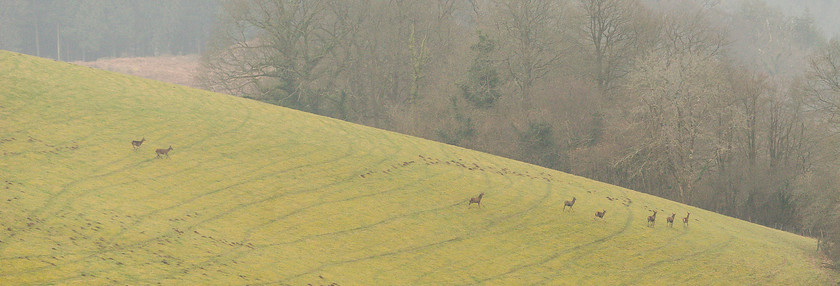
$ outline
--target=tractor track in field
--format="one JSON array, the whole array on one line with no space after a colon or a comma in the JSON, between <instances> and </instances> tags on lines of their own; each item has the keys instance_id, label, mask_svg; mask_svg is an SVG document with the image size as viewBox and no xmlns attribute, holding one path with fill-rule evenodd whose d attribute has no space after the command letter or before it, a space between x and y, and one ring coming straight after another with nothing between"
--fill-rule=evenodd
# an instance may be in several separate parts
<instances>
[{"instance_id":1,"label":"tractor track in field","mask_svg":"<svg viewBox=\"0 0 840 286\"><path fill-rule=\"evenodd\" d=\"M441 207L421 210L390 217L371 223L352 228L329 232L305 236L299 238L295 240L268 244L255 244L254 248L262 248L273 247L283 245L290 245L300 243L304 241L315 239L323 237L343 235L368 230L381 225L384 225L393 221L414 217L423 214L436 212L456 207L463 204L459 202Z\"/></svg>"},{"instance_id":2,"label":"tractor track in field","mask_svg":"<svg viewBox=\"0 0 840 286\"><path fill-rule=\"evenodd\" d=\"M81 251L69 254L76 255L89 255L75 260L63 261L64 265L81 261L96 255L113 252L123 251L136 248L139 246L144 246L159 240L172 237L176 235L174 231L168 231L163 235L128 244L121 245L118 247L114 247L104 250L97 250ZM136 220L135 224L129 226L108 240L110 243L114 241L135 225L139 224L145 218L164 211L181 207L200 198L211 194L220 192L235 186L243 184L247 182L243 181L221 188L215 190L208 193L203 193L179 204L162 209L158 209L146 214L141 218ZM49 255L41 255L39 256L31 256L8 258L1 258L5 260L10 259L33 258L51 256ZM279 172L273 171L258 178L252 178L248 180L251 181L259 179L263 177L274 176ZM10 274L21 274L41 270L36 267L25 272L15 273L7 273ZM189 228L185 230L190 230L200 224L210 220L208 219ZM303 166L295 166L295 168L287 169L286 171L295 170ZM306 166L316 165L313 163ZM44 268L49 267L44 265Z\"/></svg>"},{"instance_id":3,"label":"tractor track in field","mask_svg":"<svg viewBox=\"0 0 840 286\"><path fill-rule=\"evenodd\" d=\"M510 188L514 183L512 178L503 176L502 175L507 183L502 187L499 188L501 189ZM420 276L415 279L415 283L419 283L419 280L429 275L435 271L431 271L433 272L428 272L420 275ZM486 173L483 174L484 178L488 178L490 174ZM468 202L468 200L465 200L460 203ZM451 263L449 265L450 269L453 264ZM464 240L468 242L469 239ZM472 233L470 233L470 236L472 236ZM520 196L521 198L521 193Z\"/></svg>"},{"instance_id":4,"label":"tractor track in field","mask_svg":"<svg viewBox=\"0 0 840 286\"><path fill-rule=\"evenodd\" d=\"M226 262L234 261L244 255L278 246L292 245L306 241L326 237L344 235L367 230L398 220L417 216L426 213L434 212L455 207L462 203L455 203L443 207L421 210L392 217L375 222L352 228L330 232L304 236L292 241L288 241L269 244L252 244L247 247L239 246L233 249L220 253L205 261L200 263L196 263L187 268L179 269L178 273L185 271L192 271L206 267L210 265L220 265ZM360 261L365 259L358 258L348 262ZM174 274L166 277L168 279L175 279ZM372 255L374 258L383 255ZM322 264L323 268L329 265ZM403 188L394 188L398 190ZM307 273L303 273L299 275L304 275Z\"/></svg>"},{"instance_id":5,"label":"tractor track in field","mask_svg":"<svg viewBox=\"0 0 840 286\"><path fill-rule=\"evenodd\" d=\"M164 235L159 236L135 243L124 245L104 251L91 251L87 252L88 256L72 261L63 261L64 264L76 262L98 255L120 251L124 251L132 249L137 249L137 246L144 246L154 242L173 237L175 234L171 230ZM343 156L325 161L315 162L305 165L293 167L280 173L318 165L327 165L327 163L334 162L343 158L349 158L352 153L352 145L344 145L349 148L343 154ZM218 215L187 227L183 231L191 230L200 225L228 214L236 210L230 210L221 213ZM276 195L259 201L248 203L250 205L269 200L276 199L283 196L292 195L292 193ZM340 184L356 178L354 177L349 177L340 181L334 182L330 185ZM278 171L271 171L270 173L262 177L278 175ZM295 192L294 194L302 193L319 189L317 188L310 188L305 191ZM185 204L181 204L173 206L166 209L175 208ZM233 186L229 186L225 188L219 189L215 192L221 191ZM239 205L234 209L241 209L244 205ZM387 161L387 156L382 158L382 162ZM26 272L37 271L37 269L30 269ZM72 254L80 255L85 253L78 252ZM260 179L261 178L252 178L249 181ZM298 155L304 157L308 153ZM163 210L156 210L155 213L160 212ZM200 196L208 195L206 192ZM192 198L191 201L198 199L199 198ZM244 184L240 182L234 185ZM123 234L126 230L119 232ZM398 151L397 149L394 153ZM137 222L142 221L142 219Z\"/></svg>"},{"instance_id":6,"label":"tractor track in field","mask_svg":"<svg viewBox=\"0 0 840 286\"><path fill-rule=\"evenodd\" d=\"M414 216L424 213L455 207L467 201L461 201L441 208L429 209L402 215L395 217L391 217L381 221L363 226L353 228L334 232L307 236L294 241L290 241L266 245L251 245L252 249L242 249L245 251L236 251L243 248L241 246L226 252L217 254L210 259L204 262L195 264L184 270L194 270L214 264L218 265L223 264L227 261L234 261L241 256L254 251L281 245L288 245L311 239L366 230L398 219ZM408 183L391 189L391 190L347 198L339 200L329 201L332 203L379 195L405 188L412 183ZM301 212L302 209L298 209L290 213L281 217L286 217ZM327 204L325 203L320 203L304 207L309 208ZM429 179L425 177L415 182L418 183ZM245 233L250 233L259 227L255 227ZM365 259L354 259L350 262L360 261ZM276 221L278 219L275 219L263 225ZM219 260L223 256L228 256L223 260ZM463 174L465 170L459 170ZM378 257L382 255L374 255L374 257ZM168 276L169 279L175 276ZM395 255L399 253L391 253ZM242 240L247 242L247 239Z\"/></svg>"},{"instance_id":7,"label":"tractor track in field","mask_svg":"<svg viewBox=\"0 0 840 286\"><path fill-rule=\"evenodd\" d=\"M463 237L454 237L448 239L442 240L427 244L408 247L403 248L392 251L367 256L358 258L327 263L321 265L321 266L290 276L285 279L266 283L258 283L253 285L266 285L282 283L285 280L292 280L302 276L309 275L330 267L373 259L398 255L436 247L457 242L462 241Z\"/></svg>"},{"instance_id":8,"label":"tractor track in field","mask_svg":"<svg viewBox=\"0 0 840 286\"><path fill-rule=\"evenodd\" d=\"M101 174L96 175L89 177L79 178L70 182L66 183L61 187L61 191L56 193L52 193L45 191L40 191L42 192L49 195L49 196L42 205L41 207L33 209L28 212L27 217L31 218L34 217L37 219L41 214L57 200L59 196L66 194L71 186L79 184L95 178L104 177L117 172L126 168L114 170ZM93 171L94 173L112 164L113 163L109 163L104 165L99 166ZM4 250L6 246L0 244L0 250ZM3 239L7 239L10 237L4 234ZM121 158L110 162L116 162L123 159Z\"/></svg>"},{"instance_id":9,"label":"tractor track in field","mask_svg":"<svg viewBox=\"0 0 840 286\"><path fill-rule=\"evenodd\" d=\"M623 226L619 230L601 238L579 245L554 251L549 255L535 262L520 265L512 267L508 271L474 281L477 283L485 283L489 281L498 279L513 273L515 273L525 269L543 265L558 258L563 255L568 253L571 251L578 251L590 246L598 245L622 234L632 225L633 218L632 211L629 211ZM626 190L621 192L626 196ZM584 255L582 253L579 257Z\"/></svg>"},{"instance_id":10,"label":"tractor track in field","mask_svg":"<svg viewBox=\"0 0 840 286\"><path fill-rule=\"evenodd\" d=\"M472 282L466 284L474 284L485 283L519 271L528 268L542 265L560 256L560 254L568 250L564 249L555 253L547 258L535 263L527 264L514 267L506 272L489 277L480 278L472 276ZM558 187L550 182L546 184L546 196L535 200L541 203L535 204L530 207L505 217L508 219L515 216L522 216L529 212L539 209L547 209L539 207L547 201L549 196L554 193L552 189ZM590 244L594 244L616 236L624 232L629 226L632 221L632 217L628 217L623 229L608 237L600 239ZM505 254L510 254L520 250L537 247L543 247L540 245L534 245L526 247L520 247L513 250L506 251ZM532 226L539 226L550 225L564 218L558 217L554 220L546 221ZM471 269L474 265L485 262L473 261L475 262L459 267L459 270ZM428 272L421 275L414 280L417 284L422 279L433 273L440 271L436 271ZM501 234L507 233L514 230L487 230L488 233ZM551 233L556 233L560 231L554 229L540 231L544 234ZM497 218L491 225L503 220ZM572 233L579 233L584 231L582 228ZM570 234L568 231L563 234ZM583 247L587 245L582 245L578 247ZM623 193L626 197L626 192Z\"/></svg>"},{"instance_id":11,"label":"tractor track in field","mask_svg":"<svg viewBox=\"0 0 840 286\"><path fill-rule=\"evenodd\" d=\"M66 194L70 192L70 187L74 185L119 173L132 169L135 165L126 165L121 168L115 169L102 174L98 174L78 179L64 185L59 192L52 194L42 206L31 211L30 210L29 217L37 217L48 208L53 205L54 201L60 199ZM116 165L116 162L119 162L131 157L130 155L126 155L103 165L98 166L92 173L97 173L98 171L108 167ZM249 121L252 116L250 110L248 110L247 115L243 121L237 126L223 132L222 134L235 132L235 131L240 129ZM101 133L101 129L95 129L95 130L82 137L77 137L71 142L82 142L96 134ZM215 136L211 135L208 135L195 142L202 142L202 141ZM70 205L70 200L65 200L65 206ZM147 159L146 162L152 159Z\"/></svg>"},{"instance_id":12,"label":"tractor track in field","mask_svg":"<svg viewBox=\"0 0 840 286\"><path fill-rule=\"evenodd\" d=\"M522 217L530 213L539 209L547 209L541 206L545 205L549 201L548 198L554 194L554 184L549 182L545 184L545 191L542 196L533 200L533 202L524 208L502 216L489 219L489 223L483 226L480 233L499 234L505 234L515 230L520 226L506 226L501 229L491 229L497 225L506 222L515 217ZM513 179L509 177L505 177L508 183L504 188L509 188L514 185ZM429 275L435 271L422 274L413 281L417 282ZM480 262L474 262L458 268L461 270L469 268ZM523 192L518 192L520 200L524 197ZM476 284L477 283L481 282L481 279L475 279ZM474 236L476 233L471 232L469 236ZM546 222L542 224L549 224L552 222ZM468 237L465 241L469 241Z\"/></svg>"},{"instance_id":13,"label":"tractor track in field","mask_svg":"<svg viewBox=\"0 0 840 286\"><path fill-rule=\"evenodd\" d=\"M74 199L68 199L61 200L63 207L58 206L55 202L63 197L71 196L70 194L72 186L97 179L106 177L132 169L137 165L127 165L120 168L108 171L108 172L77 179L73 181L64 184L59 192L55 193L44 192L50 195L42 205L41 207L31 210L27 216L37 218L45 216L43 213L47 211L48 208L59 207L51 213L45 217L56 216L62 211L66 209L72 204L86 195L90 195L89 191L99 189L110 186L117 186L125 183L109 185L91 189L84 189L72 190L73 194L81 193L71 197ZM98 166L94 173L110 166L114 166L117 162L124 161L132 155L126 155L110 162L110 163ZM168 176L176 176L178 173L168 173L154 177L157 178ZM196 167L189 167L178 172L185 172L190 169ZM147 159L140 162L147 162L156 159ZM4 246L0 245L0 250L4 249ZM0 260L7 259L0 257Z\"/></svg>"},{"instance_id":14,"label":"tractor track in field","mask_svg":"<svg viewBox=\"0 0 840 286\"><path fill-rule=\"evenodd\" d=\"M214 264L220 264L224 263L222 257L227 256L224 261L233 261L241 256L254 251L276 245L282 245L286 243L267 245L256 245L250 244L249 247L244 247L245 243L253 232L257 227L252 227L244 232L245 238L241 239L240 245L235 248L217 254L202 262L194 263L188 268L179 269L178 273L186 273L183 271L194 271ZM333 182L329 184L310 188L292 193L285 193L276 197L305 193L331 186L335 186L356 179L355 175L338 181ZM374 164L375 165L380 165L388 161L390 157L400 152L403 148L395 149L390 153ZM261 224L260 228L280 220L275 218L266 223ZM301 209L297 209L282 217L287 217L295 213L299 213ZM399 146L390 138L386 137L386 140L394 146ZM165 278L174 278L176 272L172 272ZM343 201L357 198L352 197L337 201ZM356 196L359 197L366 197L371 195ZM400 189L395 187L394 189ZM191 228L187 230L193 230Z\"/></svg>"},{"instance_id":15,"label":"tractor track in field","mask_svg":"<svg viewBox=\"0 0 840 286\"><path fill-rule=\"evenodd\" d=\"M38 217L49 207L53 205L53 202L63 195L68 193L71 186L87 181L108 176L134 168L137 165L127 165L121 168L109 171L105 173L78 179L68 183L66 183L58 193L52 194L42 206L29 212L29 217ZM107 164L101 165L96 168L93 173L116 164L115 162L124 161L125 159L130 157L130 155L122 157ZM251 112L249 110L247 118L237 126L222 133L230 133L242 128L247 123L251 116ZM0 257L0 260L19 259L23 259L50 256L48 255L41 255L39 256ZM90 137L97 132L93 132L84 137L73 139L74 142ZM65 200L65 207L59 209L64 209L72 203L72 200ZM167 176L172 176L177 174L170 173L168 174L164 174L158 177ZM75 252L70 255L76 255L85 253L86 252ZM86 253L102 253L101 251L90 251ZM206 139L214 136L207 135L203 138ZM147 159L141 162L147 162L155 159ZM118 251L125 248L119 248L112 251ZM78 191L84 191L89 189L76 190ZM182 169L181 172L188 170L189 169ZM5 246L0 248L1 251Z\"/></svg>"},{"instance_id":16,"label":"tractor track in field","mask_svg":"<svg viewBox=\"0 0 840 286\"><path fill-rule=\"evenodd\" d=\"M717 252L723 251L730 246L735 239L735 236L730 235L727 239L722 242L700 251L696 251L686 254L678 256L674 258L665 259L657 261L648 265L644 267L639 271L637 271L638 275L631 279L632 281L636 282L640 281L641 277L648 275L648 270L657 267L666 263L679 261L695 257L706 255L711 255Z\"/></svg>"},{"instance_id":17,"label":"tractor track in field","mask_svg":"<svg viewBox=\"0 0 840 286\"><path fill-rule=\"evenodd\" d=\"M171 272L165 279L170 279L176 277L176 273L185 273L189 271L194 271L198 269L203 269L213 264L220 264L224 262L218 260L224 256L234 255L228 258L224 261L231 261L247 253L249 253L266 246L255 245L248 243L246 248L246 243L251 234L256 227L254 227L244 232L245 238L239 240L239 245L233 248L216 254L202 262L194 263L188 267L179 269ZM336 186L356 179L356 176L350 176L341 180L335 181L325 185L321 185L294 192L278 194L262 199L258 201L249 203L251 205L291 195L306 193L332 186ZM381 164L389 160L391 156L396 154L402 149L396 149L374 164ZM185 232L192 230L196 227L208 221L209 219L193 225L184 229ZM218 215L219 217L230 214L231 210ZM238 205L237 209L242 209L243 205ZM393 144L391 137L386 139ZM264 222L263 226L269 224ZM296 210L292 213L300 212ZM274 219L271 221L276 221L279 219ZM350 154L349 150L346 154ZM152 281L144 281L151 283ZM348 158L346 156L341 158ZM329 162L336 162L334 160Z\"/></svg>"}]
</instances>

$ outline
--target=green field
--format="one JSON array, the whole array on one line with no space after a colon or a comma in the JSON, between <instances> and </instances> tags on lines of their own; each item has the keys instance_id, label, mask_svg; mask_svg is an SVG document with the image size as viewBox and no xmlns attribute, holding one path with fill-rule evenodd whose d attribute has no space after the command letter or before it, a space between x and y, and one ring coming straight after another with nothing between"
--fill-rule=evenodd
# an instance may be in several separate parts
<instances>
[{"instance_id":1,"label":"green field","mask_svg":"<svg viewBox=\"0 0 840 286\"><path fill-rule=\"evenodd\" d=\"M0 285L39 284L209 284L372 285L509 284L590 285L823 285L836 283L838 277L821 268L815 240L768 228L622 188L496 156L243 99L0 50ZM482 208L468 206L469 198L483 192ZM171 146L170 158L156 159L155 149ZM650 210L660 211L655 227L645 226ZM577 197L573 210L563 212L563 201ZM678 221L670 228L664 218L676 212ZM147 141L135 151L130 142L144 137ZM595 210L607 210L604 220L594 218ZM686 212L692 212L687 228L681 222Z\"/></svg>"}]
</instances>

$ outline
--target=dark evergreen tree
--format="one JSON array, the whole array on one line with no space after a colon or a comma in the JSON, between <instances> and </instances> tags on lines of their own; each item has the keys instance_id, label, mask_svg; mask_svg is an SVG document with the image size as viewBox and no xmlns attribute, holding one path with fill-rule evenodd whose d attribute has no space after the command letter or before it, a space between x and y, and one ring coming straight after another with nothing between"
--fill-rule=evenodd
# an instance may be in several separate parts
<instances>
[{"instance_id":1,"label":"dark evergreen tree","mask_svg":"<svg viewBox=\"0 0 840 286\"><path fill-rule=\"evenodd\" d=\"M481 108L487 108L492 106L501 95L499 88L501 81L495 65L493 54L496 48L496 42L490 38L487 34L480 31L478 33L479 41L469 48L475 53L475 57L467 73L467 80L459 85L465 99L476 107Z\"/></svg>"}]
</instances>

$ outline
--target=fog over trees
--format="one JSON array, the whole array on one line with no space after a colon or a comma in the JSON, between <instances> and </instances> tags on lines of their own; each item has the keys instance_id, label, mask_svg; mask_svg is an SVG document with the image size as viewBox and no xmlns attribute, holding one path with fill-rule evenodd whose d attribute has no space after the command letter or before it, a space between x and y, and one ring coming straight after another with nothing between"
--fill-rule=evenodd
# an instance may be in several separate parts
<instances>
[{"instance_id":1,"label":"fog over trees","mask_svg":"<svg viewBox=\"0 0 840 286\"><path fill-rule=\"evenodd\" d=\"M822 251L840 261L840 155L838 151L840 104L840 40L829 37L837 34L830 2L805 1L809 7L822 7L786 15L779 8L792 2L686 0L307 0L147 1L86 1L84 7L64 1L2 1L0 5L0 26L1 48L55 58L56 34L60 34L62 60L110 56L202 53L201 79L206 88L353 122L418 136L512 158L630 188L776 228L820 237Z\"/></svg>"},{"instance_id":2,"label":"fog over trees","mask_svg":"<svg viewBox=\"0 0 840 286\"><path fill-rule=\"evenodd\" d=\"M104 57L124 57L190 54L201 53L213 27L213 23L219 2L210 0L178 0L164 1L130 0L4 0L0 2L0 49L13 51L67 61L89 61Z\"/></svg>"}]
</instances>

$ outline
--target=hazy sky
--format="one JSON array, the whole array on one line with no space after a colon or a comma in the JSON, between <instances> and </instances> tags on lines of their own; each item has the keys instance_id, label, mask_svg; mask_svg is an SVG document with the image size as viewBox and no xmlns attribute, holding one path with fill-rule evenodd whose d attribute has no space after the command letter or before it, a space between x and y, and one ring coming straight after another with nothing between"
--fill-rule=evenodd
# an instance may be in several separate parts
<instances>
[{"instance_id":1,"label":"hazy sky","mask_svg":"<svg viewBox=\"0 0 840 286\"><path fill-rule=\"evenodd\" d=\"M840 0L762 0L772 7L780 10L788 16L799 16L807 11L814 19L816 23L824 33L827 38L840 37ZM733 1L721 0L721 4L728 9L736 8L745 1L757 1L755 0L737 0Z\"/></svg>"}]
</instances>

